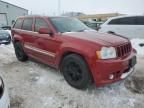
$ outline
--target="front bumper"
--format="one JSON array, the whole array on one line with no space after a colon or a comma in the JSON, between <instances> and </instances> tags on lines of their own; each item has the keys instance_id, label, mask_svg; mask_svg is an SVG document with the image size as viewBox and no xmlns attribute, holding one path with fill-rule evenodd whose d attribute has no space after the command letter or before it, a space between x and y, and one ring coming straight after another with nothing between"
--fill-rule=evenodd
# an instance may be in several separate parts
<instances>
[{"instance_id":1,"label":"front bumper","mask_svg":"<svg viewBox=\"0 0 144 108\"><path fill-rule=\"evenodd\" d=\"M10 102L8 94L7 89L5 89L3 95L0 99L0 108L10 108Z\"/></svg>"},{"instance_id":2,"label":"front bumper","mask_svg":"<svg viewBox=\"0 0 144 108\"><path fill-rule=\"evenodd\" d=\"M94 66L93 64L92 70L93 68L92 72L93 76L96 86L101 87L99 86L104 86L104 85L113 83L124 79L130 75L133 71L134 70L134 66L130 66L130 60L135 57L136 57L136 53L134 52L132 52L129 56L122 58L117 59L103 60L97 60L95 64Z\"/></svg>"}]
</instances>

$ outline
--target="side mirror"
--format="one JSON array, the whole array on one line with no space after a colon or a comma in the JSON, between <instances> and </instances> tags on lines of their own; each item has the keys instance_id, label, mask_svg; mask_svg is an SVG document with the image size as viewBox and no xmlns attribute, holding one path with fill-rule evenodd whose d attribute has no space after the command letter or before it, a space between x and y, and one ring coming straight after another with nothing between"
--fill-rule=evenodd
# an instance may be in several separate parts
<instances>
[{"instance_id":1,"label":"side mirror","mask_svg":"<svg viewBox=\"0 0 144 108\"><path fill-rule=\"evenodd\" d=\"M41 34L50 34L51 36L52 32L49 28L47 28L41 27L38 32Z\"/></svg>"}]
</instances>

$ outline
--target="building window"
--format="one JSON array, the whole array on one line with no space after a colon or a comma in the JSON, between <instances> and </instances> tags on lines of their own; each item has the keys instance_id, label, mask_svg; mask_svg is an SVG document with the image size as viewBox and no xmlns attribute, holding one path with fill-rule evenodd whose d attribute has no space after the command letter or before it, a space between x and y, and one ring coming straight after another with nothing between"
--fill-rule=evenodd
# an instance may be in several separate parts
<instances>
[{"instance_id":1,"label":"building window","mask_svg":"<svg viewBox=\"0 0 144 108\"><path fill-rule=\"evenodd\" d=\"M6 5L6 8L9 8L9 5Z\"/></svg>"}]
</instances>

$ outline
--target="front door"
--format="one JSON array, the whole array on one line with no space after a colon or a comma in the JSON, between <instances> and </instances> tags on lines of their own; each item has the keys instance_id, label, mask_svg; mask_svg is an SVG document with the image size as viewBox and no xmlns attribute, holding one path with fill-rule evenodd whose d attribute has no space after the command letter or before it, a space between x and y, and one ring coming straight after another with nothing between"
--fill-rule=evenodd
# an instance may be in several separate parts
<instances>
[{"instance_id":1,"label":"front door","mask_svg":"<svg viewBox=\"0 0 144 108\"><path fill-rule=\"evenodd\" d=\"M37 52L37 56L39 60L51 65L53 65L54 64L56 59L57 51L58 50L61 43L59 43L61 42L57 40L57 36L51 36L48 34L42 34L38 33L38 32L41 27L48 28L49 28L49 27L45 19L41 18L37 18L35 19L34 34L32 34L38 38L35 41L35 51Z\"/></svg>"}]
</instances>

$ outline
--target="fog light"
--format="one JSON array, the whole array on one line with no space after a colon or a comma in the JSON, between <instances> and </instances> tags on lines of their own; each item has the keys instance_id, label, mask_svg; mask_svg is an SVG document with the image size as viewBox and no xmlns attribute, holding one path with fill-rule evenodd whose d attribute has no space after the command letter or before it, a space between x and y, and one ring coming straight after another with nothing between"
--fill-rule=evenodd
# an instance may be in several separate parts
<instances>
[{"instance_id":1,"label":"fog light","mask_svg":"<svg viewBox=\"0 0 144 108\"><path fill-rule=\"evenodd\" d=\"M114 75L112 74L110 74L109 77L110 80L114 79Z\"/></svg>"}]
</instances>

